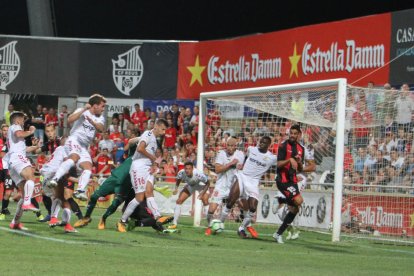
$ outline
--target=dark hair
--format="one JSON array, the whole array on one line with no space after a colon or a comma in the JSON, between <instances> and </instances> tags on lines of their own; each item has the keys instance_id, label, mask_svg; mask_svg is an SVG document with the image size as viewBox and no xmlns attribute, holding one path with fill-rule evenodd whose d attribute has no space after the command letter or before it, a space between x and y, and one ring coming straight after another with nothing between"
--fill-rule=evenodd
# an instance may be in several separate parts
<instances>
[{"instance_id":1,"label":"dark hair","mask_svg":"<svg viewBox=\"0 0 414 276\"><path fill-rule=\"evenodd\" d=\"M188 161L184 163L184 166L188 166L189 165L193 167L194 167L194 164L190 161Z\"/></svg>"},{"instance_id":2,"label":"dark hair","mask_svg":"<svg viewBox=\"0 0 414 276\"><path fill-rule=\"evenodd\" d=\"M156 122L157 125L165 125L163 126L168 127L168 124L166 120L164 119L158 119Z\"/></svg>"},{"instance_id":3,"label":"dark hair","mask_svg":"<svg viewBox=\"0 0 414 276\"><path fill-rule=\"evenodd\" d=\"M268 136L264 136L260 139L264 139L268 141L269 142L271 142L271 138Z\"/></svg>"},{"instance_id":4,"label":"dark hair","mask_svg":"<svg viewBox=\"0 0 414 276\"><path fill-rule=\"evenodd\" d=\"M89 98L88 103L91 105L100 104L102 102L106 103L107 102L105 98L102 95L98 94L94 94Z\"/></svg>"},{"instance_id":5,"label":"dark hair","mask_svg":"<svg viewBox=\"0 0 414 276\"><path fill-rule=\"evenodd\" d=\"M296 125L292 125L290 129L292 130L296 130L300 133L302 133L301 129L299 124L294 124Z\"/></svg>"}]
</instances>

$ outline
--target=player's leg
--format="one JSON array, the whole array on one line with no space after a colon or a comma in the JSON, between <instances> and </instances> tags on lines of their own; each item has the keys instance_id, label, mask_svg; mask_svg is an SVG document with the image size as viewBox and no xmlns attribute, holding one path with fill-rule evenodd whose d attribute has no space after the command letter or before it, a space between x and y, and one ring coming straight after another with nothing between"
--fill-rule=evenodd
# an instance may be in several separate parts
<instances>
[{"instance_id":1,"label":"player's leg","mask_svg":"<svg viewBox=\"0 0 414 276\"><path fill-rule=\"evenodd\" d=\"M225 206L223 206L220 218L220 219L224 224L224 222L231 210L234 205L239 198L243 191L242 183L242 179L238 174L237 177L230 189L229 196L227 202Z\"/></svg>"},{"instance_id":2,"label":"player's leg","mask_svg":"<svg viewBox=\"0 0 414 276\"><path fill-rule=\"evenodd\" d=\"M26 211L30 210L31 211L39 211L39 208L36 208L31 202L32 197L35 185L35 180L34 171L30 164L29 166L24 167L20 172L20 176L25 180L24 184L24 187L23 192L24 190L23 197L24 199L22 207L23 210Z\"/></svg>"},{"instance_id":3,"label":"player's leg","mask_svg":"<svg viewBox=\"0 0 414 276\"><path fill-rule=\"evenodd\" d=\"M81 175L79 177L78 185L77 189L74 194L74 197L78 199L83 201L87 201L89 199L88 198L86 194L86 188L89 183L92 173L92 161L88 152L84 152L85 150L83 149L81 157L79 161L79 165L82 170L83 170Z\"/></svg>"},{"instance_id":4,"label":"player's leg","mask_svg":"<svg viewBox=\"0 0 414 276\"><path fill-rule=\"evenodd\" d=\"M256 231L251 225L252 218L253 218L255 214L257 209L258 201L257 199L253 197L249 197L247 201L247 203L248 209L245 211L243 220L239 228L239 233L245 232L246 230L250 233L253 238L257 238L259 236L258 235ZM240 236L245 237L243 234Z\"/></svg>"},{"instance_id":5,"label":"player's leg","mask_svg":"<svg viewBox=\"0 0 414 276\"><path fill-rule=\"evenodd\" d=\"M45 194L43 194L42 197L42 201L48 213L46 217L43 219L38 221L42 222L45 222L50 221L51 213L52 199L48 196Z\"/></svg>"},{"instance_id":6,"label":"player's leg","mask_svg":"<svg viewBox=\"0 0 414 276\"><path fill-rule=\"evenodd\" d=\"M65 187L64 185L64 201L65 199L68 203L73 213L77 216L79 220L83 218L83 215L81 210L78 204L74 199L73 197L74 193L74 190L72 185L70 186L66 185ZM67 184L67 181L66 182Z\"/></svg>"},{"instance_id":7,"label":"player's leg","mask_svg":"<svg viewBox=\"0 0 414 276\"><path fill-rule=\"evenodd\" d=\"M180 217L182 205L185 201L186 200L191 196L192 192L191 187L188 185L186 185L182 190L180 193L176 202L176 205L174 211L174 217L173 222L171 226L169 226L169 229L175 229L177 226L179 217Z\"/></svg>"},{"instance_id":8,"label":"player's leg","mask_svg":"<svg viewBox=\"0 0 414 276\"><path fill-rule=\"evenodd\" d=\"M68 141L69 143L69 138L66 142L65 147L66 152L69 152L68 158L63 162L61 164L53 177L48 184L48 185L52 187L56 187L58 185L58 181L69 172L70 169L79 161L81 152L80 153L80 149L76 149L76 150L71 146L67 146Z\"/></svg>"},{"instance_id":9,"label":"player's leg","mask_svg":"<svg viewBox=\"0 0 414 276\"><path fill-rule=\"evenodd\" d=\"M23 214L23 208L22 208L24 200L23 199L21 197L17 204L16 208L16 212L14 217L12 221L9 226L12 229L23 230L27 230L20 221L21 218ZM23 180L17 185L18 189L23 190L24 188L24 180Z\"/></svg>"},{"instance_id":10,"label":"player's leg","mask_svg":"<svg viewBox=\"0 0 414 276\"><path fill-rule=\"evenodd\" d=\"M279 243L283 243L282 234L291 224L299 211L299 206L303 203L303 199L299 191L297 184L293 183L287 184L283 184L277 183L278 189L286 196L287 202L289 206L289 211L285 217L282 224L277 231L273 236L275 240Z\"/></svg>"},{"instance_id":11,"label":"player's leg","mask_svg":"<svg viewBox=\"0 0 414 276\"><path fill-rule=\"evenodd\" d=\"M70 224L71 212L71 206L69 202L65 200L64 199L62 206L63 210L62 217L62 221L61 226L64 226L64 229L66 233L74 233L79 232Z\"/></svg>"},{"instance_id":12,"label":"player's leg","mask_svg":"<svg viewBox=\"0 0 414 276\"><path fill-rule=\"evenodd\" d=\"M85 215L82 219L78 220L74 225L74 227L82 227L87 225L92 221L91 216L99 198L102 197L112 194L115 192L115 187L120 185L118 179L115 177L111 176L105 180L99 188L99 189L94 192L90 198L87 207Z\"/></svg>"},{"instance_id":13,"label":"player's leg","mask_svg":"<svg viewBox=\"0 0 414 276\"><path fill-rule=\"evenodd\" d=\"M2 203L2 207L0 215L0 220L5 220L6 216L6 215L10 215L10 211L8 210L8 206L10 201L10 197L15 187L16 186L12 180L9 175L8 170L3 170L4 180L3 184L4 190Z\"/></svg>"}]
</instances>

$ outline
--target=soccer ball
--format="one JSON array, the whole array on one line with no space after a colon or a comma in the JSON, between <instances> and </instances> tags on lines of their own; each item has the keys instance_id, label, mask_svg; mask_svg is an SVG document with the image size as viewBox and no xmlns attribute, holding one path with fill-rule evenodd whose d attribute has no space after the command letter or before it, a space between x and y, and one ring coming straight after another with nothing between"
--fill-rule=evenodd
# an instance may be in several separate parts
<instances>
[{"instance_id":1,"label":"soccer ball","mask_svg":"<svg viewBox=\"0 0 414 276\"><path fill-rule=\"evenodd\" d=\"M224 229L224 223L220 221L222 220L217 219L213 219L215 220L212 220L211 224L211 228L213 232L213 233L217 234L215 233L221 233Z\"/></svg>"}]
</instances>

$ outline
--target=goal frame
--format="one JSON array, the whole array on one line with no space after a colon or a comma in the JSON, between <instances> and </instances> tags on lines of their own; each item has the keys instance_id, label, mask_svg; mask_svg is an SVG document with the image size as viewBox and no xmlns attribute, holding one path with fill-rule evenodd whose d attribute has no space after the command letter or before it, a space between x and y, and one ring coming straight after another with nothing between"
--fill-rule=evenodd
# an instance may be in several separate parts
<instances>
[{"instance_id":1,"label":"goal frame","mask_svg":"<svg viewBox=\"0 0 414 276\"><path fill-rule=\"evenodd\" d=\"M306 82L280 85L230 90L226 90L211 92L204 92L200 94L199 105L200 106L197 151L197 169L203 172L204 149L205 135L206 111L207 100L210 98L236 95L250 95L265 90L279 91L297 89L315 88L327 86L337 86L337 98L336 137L335 164L344 164L344 146L345 124L345 116L347 81L345 78L338 78L319 81ZM343 180L343 166L337 165L335 167L334 190L334 198L332 232L332 242L340 242L341 220L341 216ZM198 227L201 225L202 211L202 205L201 200L198 200L198 192L195 193L194 216L194 226Z\"/></svg>"}]
</instances>

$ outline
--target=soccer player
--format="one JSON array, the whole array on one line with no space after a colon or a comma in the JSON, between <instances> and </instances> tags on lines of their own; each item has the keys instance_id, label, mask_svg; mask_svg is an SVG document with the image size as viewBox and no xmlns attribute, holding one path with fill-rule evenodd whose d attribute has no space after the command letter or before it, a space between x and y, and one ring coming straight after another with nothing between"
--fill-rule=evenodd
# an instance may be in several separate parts
<instances>
[{"instance_id":1,"label":"soccer player","mask_svg":"<svg viewBox=\"0 0 414 276\"><path fill-rule=\"evenodd\" d=\"M251 221L257 209L259 193L259 184L261 178L276 161L276 156L271 153L268 149L271 143L271 139L267 136L264 136L260 139L258 147L248 147L247 152L247 156L242 171L236 172L236 179L230 190L229 198L226 205L222 210L221 219L224 222L234 204L240 197L247 198L247 206L243 206L249 210L244 213L244 218L241 225L238 230L239 237L247 238L246 229L247 229L253 238L257 238L257 233L251 226Z\"/></svg>"},{"instance_id":2,"label":"soccer player","mask_svg":"<svg viewBox=\"0 0 414 276\"><path fill-rule=\"evenodd\" d=\"M307 182L307 174L316 171L316 164L314 158L314 151L312 145L308 145L305 149L305 158L303 166L303 169L301 173L297 175L298 179L298 186L300 193L306 188ZM287 201L285 196L279 190L275 196L278 200L279 204L277 214L282 222L283 221L288 211L288 207L286 204ZM299 238L300 231L291 224L287 229L288 234L286 238L288 240L294 240Z\"/></svg>"},{"instance_id":3,"label":"soccer player","mask_svg":"<svg viewBox=\"0 0 414 276\"><path fill-rule=\"evenodd\" d=\"M181 207L185 200L186 200L196 191L200 192L198 197L202 202L204 206L208 206L208 201L209 195L208 190L210 183L207 176L203 173L194 168L194 166L192 162L189 161L184 164L184 169L180 170L177 175L176 186L173 195L177 194L179 186L181 182L187 183L186 184L179 194L174 211L174 217L173 224L168 227L170 229L176 229L178 221L181 211Z\"/></svg>"},{"instance_id":4,"label":"soccer player","mask_svg":"<svg viewBox=\"0 0 414 276\"><path fill-rule=\"evenodd\" d=\"M147 205L157 219L161 216L154 198L153 192L154 190L153 183L147 181L151 174L151 165L156 161L155 153L157 146L157 137L164 136L167 125L167 122L163 119L158 119L152 130L146 131L142 134L138 143L137 149L132 158L133 160L130 170L131 181L135 192L135 198L131 200L117 225L118 231L122 232L126 232L126 221L140 203L146 199Z\"/></svg>"},{"instance_id":5,"label":"soccer player","mask_svg":"<svg viewBox=\"0 0 414 276\"><path fill-rule=\"evenodd\" d=\"M25 138L33 134L36 130L34 126L30 126L28 131L23 130L25 116L24 112L16 111L10 115L10 119L13 124L8 130L7 137L8 153L3 157L7 164L11 178L22 191L24 189L23 198L19 200L14 218L10 224L10 228L15 229L23 230L25 229L20 221L23 211L37 211L40 210L31 203L31 198L34 190L35 182L35 176L30 161L26 156L26 152L27 150L25 142Z\"/></svg>"},{"instance_id":6,"label":"soccer player","mask_svg":"<svg viewBox=\"0 0 414 276\"><path fill-rule=\"evenodd\" d=\"M208 211L207 216L208 227L205 232L205 235L211 235L211 222L214 214L217 208L223 201L223 200L228 198L229 192L234 179L236 170L242 168L245 156L243 152L239 150L236 150L237 142L236 138L229 138L226 144L226 149L218 152L215 163L215 171L217 174L217 179L214 190L211 197Z\"/></svg>"},{"instance_id":7,"label":"soccer player","mask_svg":"<svg viewBox=\"0 0 414 276\"><path fill-rule=\"evenodd\" d=\"M80 177L77 190L74 194L74 197L86 201L87 199L85 189L89 182L92 168L92 161L88 149L89 145L93 142L97 129L100 133L104 131L105 118L102 114L105 108L106 100L104 97L98 94L94 94L89 99L88 103L82 108L78 109L68 117L68 123L73 124L70 135L65 144L65 150L68 155L68 158L61 165L53 178L49 183L50 186L56 186L59 179L69 172L70 168L79 162L79 167L83 169L83 171Z\"/></svg>"},{"instance_id":8,"label":"soccer player","mask_svg":"<svg viewBox=\"0 0 414 276\"><path fill-rule=\"evenodd\" d=\"M299 208L303 202L303 200L298 187L298 178L297 173L303 171L303 163L305 151L304 147L298 142L298 140L301 134L301 130L299 125L294 125L290 128L289 135L289 139L283 142L279 147L278 154L276 183L278 188L286 198L286 204L288 205L289 211L285 217L282 224L274 234L273 237L277 243L283 243L282 233L290 226L299 211Z\"/></svg>"}]
</instances>

